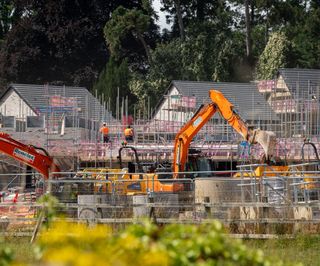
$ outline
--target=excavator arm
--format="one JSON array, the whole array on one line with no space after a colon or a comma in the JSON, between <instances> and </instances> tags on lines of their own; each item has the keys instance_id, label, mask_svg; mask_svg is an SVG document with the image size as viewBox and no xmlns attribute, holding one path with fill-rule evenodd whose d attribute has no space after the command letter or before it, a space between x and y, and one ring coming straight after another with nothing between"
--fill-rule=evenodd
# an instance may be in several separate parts
<instances>
[{"instance_id":1,"label":"excavator arm","mask_svg":"<svg viewBox=\"0 0 320 266\"><path fill-rule=\"evenodd\" d=\"M244 140L248 140L249 136L249 128L242 118L235 112L233 104L226 99L223 94L219 91L214 90L210 90L209 95L212 101L216 106L221 116L222 117L242 136Z\"/></svg>"},{"instance_id":2,"label":"excavator arm","mask_svg":"<svg viewBox=\"0 0 320 266\"><path fill-rule=\"evenodd\" d=\"M182 127L178 133L175 138L174 150L173 155L174 156L173 171L176 175L176 173L185 171L185 165L187 161L188 156L188 152L190 144L193 138L198 132L207 122L215 113L217 110L215 103L211 103L206 105L201 105L197 111L191 119Z\"/></svg>"},{"instance_id":3,"label":"excavator arm","mask_svg":"<svg viewBox=\"0 0 320 266\"><path fill-rule=\"evenodd\" d=\"M13 139L7 134L3 132L0 132L0 152L5 154L15 159L16 160L28 165L36 170L40 173L47 179L49 178L49 172L60 172L60 168L53 162L53 160L44 149L36 147L31 145L27 145ZM44 153L40 153L39 151L40 150Z\"/></svg>"},{"instance_id":4,"label":"excavator arm","mask_svg":"<svg viewBox=\"0 0 320 266\"><path fill-rule=\"evenodd\" d=\"M181 171L185 171L185 167L188 156L188 149L193 138L198 132L217 111L243 138L245 140L252 144L259 143L263 149L267 158L272 155L275 142L275 133L268 131L263 131L259 129L251 129L240 116L235 112L233 104L227 100L221 92L214 90L210 90L209 93L212 102L206 105L202 105L194 115L180 130L176 136L175 140L173 156L174 156L173 169L175 175Z\"/></svg>"}]
</instances>

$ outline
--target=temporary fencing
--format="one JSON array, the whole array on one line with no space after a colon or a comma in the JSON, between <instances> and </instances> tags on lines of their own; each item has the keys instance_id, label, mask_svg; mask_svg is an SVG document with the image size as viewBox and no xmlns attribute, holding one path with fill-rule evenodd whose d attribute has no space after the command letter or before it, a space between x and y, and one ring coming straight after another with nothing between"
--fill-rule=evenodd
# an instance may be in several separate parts
<instances>
[{"instance_id":1,"label":"temporary fencing","mask_svg":"<svg viewBox=\"0 0 320 266\"><path fill-rule=\"evenodd\" d=\"M291 234L302 231L311 232L318 232L320 221L320 170L307 170L314 167L314 163L288 166L286 171L272 170L263 164L247 165L241 166L237 172L191 172L179 173L179 178L172 180L172 173L128 173L128 169L111 170L103 169L92 171L61 173L54 173L55 178L50 178L46 184L50 194L58 198L57 215L56 219L63 217L69 221L91 223L105 223L118 228L147 217L160 224L171 223L206 223L216 219L220 220L230 232L241 234ZM1 232L6 234L12 232L27 233L32 234L41 210L45 209L47 205L37 203L32 193L21 193L16 202L7 200L0 203L1 217ZM260 175L257 171L257 167L264 168Z\"/></svg>"},{"instance_id":2,"label":"temporary fencing","mask_svg":"<svg viewBox=\"0 0 320 266\"><path fill-rule=\"evenodd\" d=\"M213 219L219 219L234 233L293 233L302 228L313 232L317 230L319 221L320 195L320 172L303 170L302 167L312 167L313 163L289 166L286 171L269 170L265 165L251 165L241 166L237 177L233 177L236 172L196 172L180 173L180 179L172 180L172 173L130 174L125 170L116 173L108 172L83 173L86 179L81 179L78 172L77 178L52 180L52 186L57 183L59 188L51 193L59 198L64 193L62 187L69 187L64 195L74 195L72 199L63 197L65 204L65 211L70 210L67 216L72 213L72 218L76 220L113 224L126 224L134 222L143 217L149 217L160 223L195 223L208 222ZM180 191L162 191L159 182L163 185L175 184L184 188ZM266 167L265 171L258 177L256 171L257 167ZM135 179L134 175L138 175L139 179Z\"/></svg>"}]
</instances>

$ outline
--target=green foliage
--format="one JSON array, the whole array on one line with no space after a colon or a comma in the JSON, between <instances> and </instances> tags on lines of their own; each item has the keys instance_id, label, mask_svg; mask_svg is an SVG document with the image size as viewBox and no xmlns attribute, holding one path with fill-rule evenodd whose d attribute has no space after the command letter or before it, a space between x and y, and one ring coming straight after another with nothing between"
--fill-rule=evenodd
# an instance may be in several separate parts
<instances>
[{"instance_id":1,"label":"green foliage","mask_svg":"<svg viewBox=\"0 0 320 266\"><path fill-rule=\"evenodd\" d=\"M142 0L142 8L149 16L154 17L155 20L158 20L159 18L159 17L155 11L154 10L152 6L152 4L153 0Z\"/></svg>"},{"instance_id":2,"label":"green foliage","mask_svg":"<svg viewBox=\"0 0 320 266\"><path fill-rule=\"evenodd\" d=\"M102 225L89 228L82 224L75 224L59 223L54 225L50 230L43 233L40 238L38 244L42 251L42 262L51 264L68 265L189 265L246 265L251 266L266 265L271 265L270 261L265 258L261 250L252 249L247 248L240 240L230 239L225 235L220 222L216 221L210 224L192 225L187 225L175 224L159 227L149 222L129 226L126 230L118 234L114 234L106 227ZM273 261L273 265L285 265L278 261Z\"/></svg>"},{"instance_id":3,"label":"green foliage","mask_svg":"<svg viewBox=\"0 0 320 266\"><path fill-rule=\"evenodd\" d=\"M263 52L259 58L256 73L256 78L261 80L268 79L272 79L278 69L287 66L288 58L287 60L289 49L290 43L286 36L283 32L276 32L271 35L269 40Z\"/></svg>"},{"instance_id":4,"label":"green foliage","mask_svg":"<svg viewBox=\"0 0 320 266\"><path fill-rule=\"evenodd\" d=\"M0 58L0 76L12 82L37 83L43 83L50 82L58 84L83 85L88 86L93 80L102 64L106 61L103 38L101 31L105 21L100 21L107 18L108 14L105 3L95 1L90 4L85 4L78 1L25 1L21 1L15 1L16 5L14 9L22 10L22 14L7 35L2 47Z\"/></svg>"},{"instance_id":5,"label":"green foliage","mask_svg":"<svg viewBox=\"0 0 320 266\"><path fill-rule=\"evenodd\" d=\"M136 105L137 111L147 118L146 116L148 113L148 103L151 107L155 106L158 101L163 94L163 89L168 87L169 83L168 79L157 78L159 79L153 79L148 75L142 75L138 73L133 73L131 81L130 79L129 87L132 94L135 95L138 100Z\"/></svg>"},{"instance_id":6,"label":"green foliage","mask_svg":"<svg viewBox=\"0 0 320 266\"><path fill-rule=\"evenodd\" d=\"M252 28L251 35L253 41L252 44L252 50L254 58L258 58L260 56L264 49L268 41L268 37L266 33L266 26L262 24L259 24Z\"/></svg>"},{"instance_id":7,"label":"green foliage","mask_svg":"<svg viewBox=\"0 0 320 266\"><path fill-rule=\"evenodd\" d=\"M293 59L291 63L292 67L313 68L320 68L320 43L319 39L320 33L320 5L310 9L307 13L303 15L304 20L300 23L291 27L287 27L287 32L288 36L292 39L292 47Z\"/></svg>"},{"instance_id":8,"label":"green foliage","mask_svg":"<svg viewBox=\"0 0 320 266\"><path fill-rule=\"evenodd\" d=\"M19 83L46 83L76 85L91 87L100 75L105 75L106 70L103 70L109 58L105 40L118 65L126 58L130 69L133 73L134 82L138 80L136 76L147 75L141 81L146 83L141 87L148 87L148 94L151 98L158 92L150 93L154 84L166 84L173 79L211 80L222 81L242 81L250 79L254 64L259 60L257 76L262 75L259 71L266 72L267 57L272 55L261 55L265 48L269 36L280 31L285 33L290 44L290 56L279 62L283 55L271 62L270 68L274 69L278 65L292 67L320 68L320 54L319 36L320 22L320 9L318 0L298 1L261 0L243 1L235 0L225 1L161 0L162 8L168 14L167 18L172 22L172 28L160 37L160 33L154 22L158 17L151 4L152 0L134 0L130 1L116 0L105 1L101 0L84 1L68 0L55 1L15 0L1 0L0 5L0 83L14 82ZM252 58L246 61L245 48L245 19L242 6L249 3L252 50ZM183 42L175 40L181 34L180 30L184 32ZM168 60L164 54L168 48ZM177 56L175 62L173 54Z\"/></svg>"},{"instance_id":9,"label":"green foliage","mask_svg":"<svg viewBox=\"0 0 320 266\"><path fill-rule=\"evenodd\" d=\"M13 20L14 8L13 1L11 0L3 0L1 1L0 2L0 40L4 40L3 39L9 30L12 25Z\"/></svg>"},{"instance_id":10,"label":"green foliage","mask_svg":"<svg viewBox=\"0 0 320 266\"><path fill-rule=\"evenodd\" d=\"M158 44L156 48L152 52L152 59L154 63L150 71L150 76L154 79L161 79L165 80L170 81L174 79L182 79L184 75L184 71L182 65L182 43L180 39L175 39L168 43L162 43Z\"/></svg>"},{"instance_id":11,"label":"green foliage","mask_svg":"<svg viewBox=\"0 0 320 266\"><path fill-rule=\"evenodd\" d=\"M204 0L200 1L186 0L161 0L163 5L162 10L168 13L169 17L168 16L169 21L173 22L173 27L176 31L178 21L176 17L177 15L176 5L180 5L183 12L183 20L187 26L193 23L202 23L205 21L211 21L217 18L221 20L223 16L231 11L226 2L224 1L218 1Z\"/></svg>"},{"instance_id":12,"label":"green foliage","mask_svg":"<svg viewBox=\"0 0 320 266\"><path fill-rule=\"evenodd\" d=\"M141 43L146 51L147 57L149 52L144 42L143 35L148 29L150 25L150 16L144 14L142 10L134 9L127 9L120 5L112 14L112 18L106 23L104 30L105 38L111 53L117 58L121 55L121 49L123 40L130 34L131 34L142 42Z\"/></svg>"},{"instance_id":13,"label":"green foliage","mask_svg":"<svg viewBox=\"0 0 320 266\"><path fill-rule=\"evenodd\" d=\"M234 44L226 38L226 36L222 34L213 38L204 33L199 32L196 36L192 37L185 41L178 39L172 41L166 44L159 44L153 52L152 50L153 65L149 72L150 78L154 80L161 79L169 81L177 79L192 80L212 80L226 81L230 79L228 66L230 66L235 55Z\"/></svg>"},{"instance_id":14,"label":"green foliage","mask_svg":"<svg viewBox=\"0 0 320 266\"><path fill-rule=\"evenodd\" d=\"M103 29L111 14L121 3L127 8L141 8L141 1L137 0L128 1L114 0L107 1L99 0L86 1L66 0L57 1L53 0L40 1L30 0L1 1L0 2L9 2L13 5L13 9L10 27L1 46L0 57L0 81L20 83L39 84L51 83L60 85L64 84L69 85L86 86L89 90L108 60L109 54L106 47L103 33Z\"/></svg>"},{"instance_id":15,"label":"green foliage","mask_svg":"<svg viewBox=\"0 0 320 266\"><path fill-rule=\"evenodd\" d=\"M14 254L11 248L10 248L6 246L2 246L1 244L0 253L0 266L10 266L14 259Z\"/></svg>"},{"instance_id":16,"label":"green foliage","mask_svg":"<svg viewBox=\"0 0 320 266\"><path fill-rule=\"evenodd\" d=\"M299 265L317 265L318 261L320 261L320 255L317 251L320 247L320 239L319 235L315 234L308 235L297 235L292 238L282 238L263 240L247 240L243 242L250 248L256 249L258 248L263 250L266 256L272 257L273 259L277 260L281 259L286 265L290 265L294 262Z\"/></svg>"},{"instance_id":17,"label":"green foliage","mask_svg":"<svg viewBox=\"0 0 320 266\"><path fill-rule=\"evenodd\" d=\"M30 243L30 237L24 237L20 236L18 237L12 236L8 236L3 239L0 239L0 266L13 265L35 265L35 255L33 251L33 247Z\"/></svg>"},{"instance_id":18,"label":"green foliage","mask_svg":"<svg viewBox=\"0 0 320 266\"><path fill-rule=\"evenodd\" d=\"M130 75L128 67L127 59L125 59L119 64L112 56L107 64L105 68L100 74L98 79L93 89L98 91L99 95L103 94L105 99L110 105L111 110L115 115L116 107L116 101L118 94L118 88L119 90L119 95L120 99L127 96L129 97L129 105L131 108L135 101L135 97L130 93L129 86Z\"/></svg>"},{"instance_id":19,"label":"green foliage","mask_svg":"<svg viewBox=\"0 0 320 266\"><path fill-rule=\"evenodd\" d=\"M42 204L43 206L44 217L45 217L46 221L45 225L47 229L49 227L53 220L57 215L57 209L59 205L59 203L58 199L53 196L49 194L44 194L38 199L38 203Z\"/></svg>"},{"instance_id":20,"label":"green foliage","mask_svg":"<svg viewBox=\"0 0 320 266\"><path fill-rule=\"evenodd\" d=\"M151 104L154 106L160 98L172 80L196 80L201 81L205 80L224 81L228 81L232 80L232 75L235 71L237 66L237 59L240 58L241 36L234 35L230 32L212 35L207 33L211 31L216 32L215 24L209 23L205 23L198 30L192 29L191 36L186 40L176 39L166 43L158 44L156 48L151 51L152 65L146 74L134 73L130 82L130 90L138 99L139 110L143 109L144 103L148 97L152 99Z\"/></svg>"}]
</instances>

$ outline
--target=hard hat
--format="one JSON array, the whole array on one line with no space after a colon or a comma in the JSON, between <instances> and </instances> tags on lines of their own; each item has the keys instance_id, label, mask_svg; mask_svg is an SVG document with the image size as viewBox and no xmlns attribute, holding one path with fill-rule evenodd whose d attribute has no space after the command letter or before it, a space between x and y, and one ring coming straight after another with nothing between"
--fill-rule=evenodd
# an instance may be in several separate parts
<instances>
[{"instance_id":1,"label":"hard hat","mask_svg":"<svg viewBox=\"0 0 320 266\"><path fill-rule=\"evenodd\" d=\"M106 125L106 122L103 122L103 125Z\"/></svg>"}]
</instances>

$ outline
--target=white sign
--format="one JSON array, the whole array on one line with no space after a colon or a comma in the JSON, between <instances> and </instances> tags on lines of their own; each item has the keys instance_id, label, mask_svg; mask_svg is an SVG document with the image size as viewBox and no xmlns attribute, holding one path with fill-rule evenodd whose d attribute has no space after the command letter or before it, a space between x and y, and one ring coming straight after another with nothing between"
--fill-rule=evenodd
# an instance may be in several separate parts
<instances>
[{"instance_id":1,"label":"white sign","mask_svg":"<svg viewBox=\"0 0 320 266\"><path fill-rule=\"evenodd\" d=\"M17 148L15 148L13 152L13 155L29 162L33 163L35 158L35 156L24 151Z\"/></svg>"}]
</instances>

